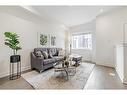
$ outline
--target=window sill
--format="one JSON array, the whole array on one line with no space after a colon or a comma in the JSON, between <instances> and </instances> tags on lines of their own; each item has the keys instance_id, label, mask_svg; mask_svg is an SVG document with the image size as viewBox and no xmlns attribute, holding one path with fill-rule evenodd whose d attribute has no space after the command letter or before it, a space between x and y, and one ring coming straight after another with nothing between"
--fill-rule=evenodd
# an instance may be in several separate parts
<instances>
[{"instance_id":1,"label":"window sill","mask_svg":"<svg viewBox=\"0 0 127 95\"><path fill-rule=\"evenodd\" d=\"M78 49L71 49L74 50L87 50L92 51L92 49L90 49L80 48Z\"/></svg>"}]
</instances>

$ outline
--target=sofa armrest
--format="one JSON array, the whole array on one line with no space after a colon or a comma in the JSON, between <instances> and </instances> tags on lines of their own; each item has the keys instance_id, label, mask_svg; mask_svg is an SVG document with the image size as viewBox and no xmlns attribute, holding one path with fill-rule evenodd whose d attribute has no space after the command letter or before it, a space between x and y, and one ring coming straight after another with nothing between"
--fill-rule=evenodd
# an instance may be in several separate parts
<instances>
[{"instance_id":1,"label":"sofa armrest","mask_svg":"<svg viewBox=\"0 0 127 95\"><path fill-rule=\"evenodd\" d=\"M43 59L41 58L36 57L34 53L32 51L31 56L31 68L34 68L39 70L40 72L43 68Z\"/></svg>"}]
</instances>

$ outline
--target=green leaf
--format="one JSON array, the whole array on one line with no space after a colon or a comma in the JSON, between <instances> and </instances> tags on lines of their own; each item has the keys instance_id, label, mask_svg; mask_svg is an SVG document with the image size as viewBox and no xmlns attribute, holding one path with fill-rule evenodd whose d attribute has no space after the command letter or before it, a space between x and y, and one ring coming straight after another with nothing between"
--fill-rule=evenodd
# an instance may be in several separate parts
<instances>
[{"instance_id":1,"label":"green leaf","mask_svg":"<svg viewBox=\"0 0 127 95\"><path fill-rule=\"evenodd\" d=\"M21 49L20 45L19 47L20 42L19 41L19 37L16 33L12 32L6 32L4 33L5 37L5 45L9 46L9 47L15 51L16 50L17 51Z\"/></svg>"}]
</instances>

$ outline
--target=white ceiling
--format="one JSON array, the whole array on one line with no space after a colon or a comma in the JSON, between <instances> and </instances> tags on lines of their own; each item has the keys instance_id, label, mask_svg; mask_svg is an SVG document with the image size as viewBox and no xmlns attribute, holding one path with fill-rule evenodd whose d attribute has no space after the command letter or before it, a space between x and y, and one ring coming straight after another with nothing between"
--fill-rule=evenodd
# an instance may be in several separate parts
<instances>
[{"instance_id":1,"label":"white ceiling","mask_svg":"<svg viewBox=\"0 0 127 95\"><path fill-rule=\"evenodd\" d=\"M68 27L74 26L77 25L83 24L92 20L96 18L96 16L97 16L104 13L120 8L121 7L111 6L32 6L32 8L36 11L43 17L47 17L58 22L63 24Z\"/></svg>"}]
</instances>

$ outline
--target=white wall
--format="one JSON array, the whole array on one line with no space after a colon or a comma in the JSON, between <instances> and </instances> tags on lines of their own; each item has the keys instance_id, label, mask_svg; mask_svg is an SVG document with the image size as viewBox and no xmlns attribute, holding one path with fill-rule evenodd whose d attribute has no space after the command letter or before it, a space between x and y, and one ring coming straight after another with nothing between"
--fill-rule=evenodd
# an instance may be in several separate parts
<instances>
[{"instance_id":1,"label":"white wall","mask_svg":"<svg viewBox=\"0 0 127 95\"><path fill-rule=\"evenodd\" d=\"M92 21L81 25L75 26L74 25L71 29L71 36L72 34L85 33L92 33L92 37L93 35L92 39L93 37L93 49L92 50L82 49L72 49L72 53L81 55L83 57L83 61L94 61L95 59L95 21L94 20Z\"/></svg>"},{"instance_id":2,"label":"white wall","mask_svg":"<svg viewBox=\"0 0 127 95\"><path fill-rule=\"evenodd\" d=\"M116 47L116 70L122 82L123 83L127 84L127 43L125 44L126 43L118 45Z\"/></svg>"},{"instance_id":3,"label":"white wall","mask_svg":"<svg viewBox=\"0 0 127 95\"><path fill-rule=\"evenodd\" d=\"M124 76L124 51L125 53L124 49L124 45L120 44L122 45L117 45L115 49L116 50L116 54L115 59L116 57L116 63L115 68L116 66L116 71L118 74L122 82L123 82Z\"/></svg>"},{"instance_id":4,"label":"white wall","mask_svg":"<svg viewBox=\"0 0 127 95\"><path fill-rule=\"evenodd\" d=\"M96 63L99 64L103 65L108 66L114 67L115 65L114 56L115 58L114 53L115 55L114 50L116 45L119 44L123 43L123 25L126 21L127 23L127 8L121 8L123 9L116 10L97 17L96 22Z\"/></svg>"},{"instance_id":5,"label":"white wall","mask_svg":"<svg viewBox=\"0 0 127 95\"><path fill-rule=\"evenodd\" d=\"M44 22L41 24L36 23L26 19L23 19L19 17L14 16L13 14L4 12L0 12L0 77L3 77L8 75L9 73L9 56L12 54L12 50L8 47L4 45L4 32L8 31L12 32L16 32L20 37L21 47L22 45L22 50L19 52L21 55L22 70L25 70L30 68L30 52L34 50L33 49L37 47L37 32L47 33L48 34L52 34L56 35L57 41L56 47L65 48L65 33L64 29L59 26L60 25L50 24L50 22Z\"/></svg>"}]
</instances>

